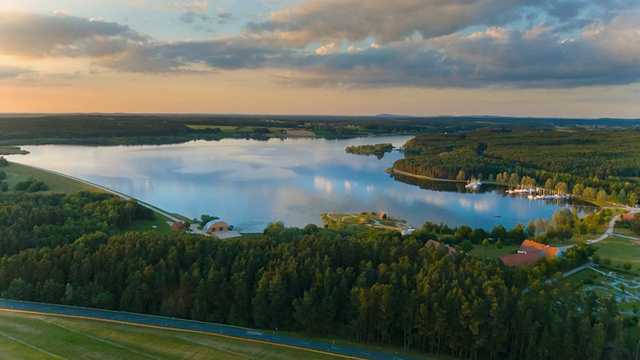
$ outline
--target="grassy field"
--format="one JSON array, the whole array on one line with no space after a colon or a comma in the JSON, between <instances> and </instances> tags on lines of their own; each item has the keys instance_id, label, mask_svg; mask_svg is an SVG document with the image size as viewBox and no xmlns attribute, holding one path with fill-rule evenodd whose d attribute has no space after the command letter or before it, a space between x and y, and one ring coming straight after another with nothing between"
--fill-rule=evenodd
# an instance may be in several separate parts
<instances>
[{"instance_id":1,"label":"grassy field","mask_svg":"<svg viewBox=\"0 0 640 360\"><path fill-rule=\"evenodd\" d=\"M0 352L3 358L22 359L49 359L53 358L80 359L210 359L341 359L341 357L261 343L251 342L202 333L133 325L86 319L71 318L52 315L40 315L0 311Z\"/></svg>"},{"instance_id":2,"label":"grassy field","mask_svg":"<svg viewBox=\"0 0 640 360\"><path fill-rule=\"evenodd\" d=\"M596 244L594 244L597 248L596 255L600 256L601 262L607 259L611 261L610 267L614 269L621 269L626 262L631 263L631 269L628 271L640 276L640 241L626 237L614 235ZM619 234L632 237L639 237L627 230L618 230L617 228L616 233Z\"/></svg>"},{"instance_id":3,"label":"grassy field","mask_svg":"<svg viewBox=\"0 0 640 360\"><path fill-rule=\"evenodd\" d=\"M86 359L186 359L307 359L314 360L354 358L334 355L270 344L193 331L171 329L107 321L46 314L38 314L0 310L0 353L2 358L21 359L79 358ZM401 349L394 353L400 356L426 360L446 360L450 357L432 355L410 350ZM358 344L342 340L332 342L338 346L354 347L383 353L392 351L387 347L369 344ZM302 339L330 343L331 339L304 337ZM283 332L281 335L300 338L300 334Z\"/></svg>"},{"instance_id":4,"label":"grassy field","mask_svg":"<svg viewBox=\"0 0 640 360\"><path fill-rule=\"evenodd\" d=\"M372 212L350 213L336 212L331 213L325 213L321 214L322 221L330 228L338 228L342 226L367 226L399 231L410 229L411 227L407 225L405 220L388 217L380 218L377 212Z\"/></svg>"},{"instance_id":5,"label":"grassy field","mask_svg":"<svg viewBox=\"0 0 640 360\"><path fill-rule=\"evenodd\" d=\"M500 250L493 243L486 247L480 244L475 244L470 252L471 255L475 255L483 259L496 259L503 255L511 254L516 252L520 245L521 244L511 245L504 245Z\"/></svg>"},{"instance_id":6,"label":"grassy field","mask_svg":"<svg viewBox=\"0 0 640 360\"><path fill-rule=\"evenodd\" d=\"M8 166L0 168L0 170L4 170L7 176L6 181L12 188L16 183L28 180L30 178L34 178L42 181L49 186L49 193L71 193L81 191L92 191L103 192L100 189L76 180L27 166L10 161Z\"/></svg>"}]
</instances>

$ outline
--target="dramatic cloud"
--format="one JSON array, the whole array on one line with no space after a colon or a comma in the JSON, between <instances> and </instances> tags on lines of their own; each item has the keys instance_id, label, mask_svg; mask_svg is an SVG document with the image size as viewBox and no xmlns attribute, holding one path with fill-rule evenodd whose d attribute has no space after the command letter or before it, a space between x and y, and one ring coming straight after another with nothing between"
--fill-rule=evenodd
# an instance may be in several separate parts
<instances>
[{"instance_id":1,"label":"dramatic cloud","mask_svg":"<svg viewBox=\"0 0 640 360\"><path fill-rule=\"evenodd\" d=\"M54 56L59 57L97 57L110 55L124 51L129 43L143 43L150 39L146 36L138 33L125 26L110 22L99 21L59 14L54 16L47 16L31 14L0 12L0 54L5 54L38 57Z\"/></svg>"},{"instance_id":2,"label":"dramatic cloud","mask_svg":"<svg viewBox=\"0 0 640 360\"><path fill-rule=\"evenodd\" d=\"M558 1L510 0L400 0L393 3L357 0L308 0L284 10L273 12L266 21L248 23L243 34L204 40L157 41L124 25L75 17L59 11L53 16L0 13L0 54L36 57L79 57L89 59L92 65L111 71L153 73L208 72L267 68L282 71L276 80L282 83L311 86L382 87L401 86L479 88L483 87L566 88L580 86L640 83L640 13L637 2L622 0L603 4L579 0ZM186 23L216 19L219 23L237 18L221 7L215 16L206 15L206 1L171 5L186 12L181 19Z\"/></svg>"},{"instance_id":3,"label":"dramatic cloud","mask_svg":"<svg viewBox=\"0 0 640 360\"><path fill-rule=\"evenodd\" d=\"M118 56L102 60L96 63L102 66L120 71L139 72L181 72L202 71L202 65L209 69L222 69L226 70L245 69L255 69L273 66L289 53L281 49L277 51L267 46L262 45L240 38L222 38L208 41L187 41L145 44L138 46L133 46Z\"/></svg>"},{"instance_id":4,"label":"dramatic cloud","mask_svg":"<svg viewBox=\"0 0 640 360\"><path fill-rule=\"evenodd\" d=\"M487 24L498 25L508 23L520 19L519 7L533 1L521 0L508 0L502 1L482 0L398 0L393 2L352 0L324 0L322 1L307 1L287 10L273 12L267 21L256 23L249 23L245 32L248 36L277 38L293 46L303 47L312 42L325 42L346 40L353 42L372 37L382 44L401 40L417 33L426 38L435 37L450 34L470 26Z\"/></svg>"},{"instance_id":5,"label":"dramatic cloud","mask_svg":"<svg viewBox=\"0 0 640 360\"><path fill-rule=\"evenodd\" d=\"M501 28L492 28L465 36L456 34L431 40L417 40L400 42L377 48L370 48L364 51L340 53L324 51L325 47L319 48L316 52L299 58L290 68L295 70L280 78L280 81L311 86L340 85L363 87L397 86L456 87L472 88L493 86L555 88L600 85L629 84L640 81L640 18L636 12L612 19L610 23L591 27L583 32L579 38L567 41L545 30L544 26L523 34L518 31Z\"/></svg>"}]
</instances>

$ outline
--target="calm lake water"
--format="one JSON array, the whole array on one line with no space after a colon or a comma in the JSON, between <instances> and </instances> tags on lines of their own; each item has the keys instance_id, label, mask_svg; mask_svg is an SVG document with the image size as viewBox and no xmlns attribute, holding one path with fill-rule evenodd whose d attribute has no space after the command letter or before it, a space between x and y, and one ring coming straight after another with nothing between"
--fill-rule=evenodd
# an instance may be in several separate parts
<instances>
[{"instance_id":1,"label":"calm lake water","mask_svg":"<svg viewBox=\"0 0 640 360\"><path fill-rule=\"evenodd\" d=\"M516 197L506 196L502 190L491 190L477 193L428 190L397 181L383 171L402 155L396 151L379 160L375 157L345 154L345 146L389 142L400 148L410 137L379 137L342 140L310 139L273 139L266 141L227 139L213 142L197 141L176 145L95 147L77 146L24 146L31 154L24 156L11 156L9 160L60 172L110 188L171 212L198 219L201 214L215 215L234 225L240 232L261 232L269 222L282 221L288 226L302 227L309 223L322 224L319 214L333 211L356 212L386 211L390 216L407 220L410 225L418 227L427 221L448 223L451 227L465 224L490 230L494 225L503 224L508 230L519 222L525 225L530 220L550 217L562 206Z\"/></svg>"}]
</instances>

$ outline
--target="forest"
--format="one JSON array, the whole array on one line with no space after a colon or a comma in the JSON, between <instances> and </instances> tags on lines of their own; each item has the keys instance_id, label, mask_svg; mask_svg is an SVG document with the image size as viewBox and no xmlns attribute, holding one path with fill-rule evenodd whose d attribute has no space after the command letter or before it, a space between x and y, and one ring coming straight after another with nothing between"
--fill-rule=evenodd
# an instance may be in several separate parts
<instances>
[{"instance_id":1,"label":"forest","mask_svg":"<svg viewBox=\"0 0 640 360\"><path fill-rule=\"evenodd\" d=\"M533 130L525 131L489 131L485 129L451 134L421 134L404 144L405 157L394 163L393 168L404 172L436 178L464 180L474 177L483 181L511 186L540 187L560 193L569 194L599 203L610 202L633 206L637 203L640 190L640 136L639 130L600 129L596 131L588 129L574 129L567 131Z\"/></svg>"},{"instance_id":2,"label":"forest","mask_svg":"<svg viewBox=\"0 0 640 360\"><path fill-rule=\"evenodd\" d=\"M477 131L492 131L502 133L521 131L568 129L637 129L640 125L640 120L604 119L552 119L468 116L460 117L443 116L433 117L417 117L393 115L365 116L317 116L295 115L215 115L141 114L20 114L0 116L0 145L70 144L91 145L128 145L180 143L195 140L219 140L225 138L250 138L264 140L290 130L309 130L319 137L330 138L344 138L362 136L436 134L446 134ZM241 131L221 131L221 128L244 129Z\"/></svg>"},{"instance_id":3,"label":"forest","mask_svg":"<svg viewBox=\"0 0 640 360\"><path fill-rule=\"evenodd\" d=\"M393 151L394 147L391 143L382 143L380 144L368 145L368 144L356 146L349 146L345 148L345 152L353 154L364 155L375 155L380 160L384 155L386 153Z\"/></svg>"},{"instance_id":4,"label":"forest","mask_svg":"<svg viewBox=\"0 0 640 360\"><path fill-rule=\"evenodd\" d=\"M451 232L470 237L473 231L447 228L428 223L411 236L403 237L398 232L369 229L331 231L312 226L302 229L287 227L281 222L271 223L259 237L220 240L183 233L167 236L151 232L125 232L127 224L153 215L133 202L103 194L42 195L4 192L0 197L0 287L1 297L171 316L266 329L292 330L310 334L417 349L425 352L469 359L622 359L635 355L637 318L621 317L615 299L598 299L594 292L580 290L570 283L554 284L544 281L558 272L585 262L595 249L584 244L569 250L563 259L542 260L533 268L509 268L498 262L424 246L434 232Z\"/></svg>"}]
</instances>

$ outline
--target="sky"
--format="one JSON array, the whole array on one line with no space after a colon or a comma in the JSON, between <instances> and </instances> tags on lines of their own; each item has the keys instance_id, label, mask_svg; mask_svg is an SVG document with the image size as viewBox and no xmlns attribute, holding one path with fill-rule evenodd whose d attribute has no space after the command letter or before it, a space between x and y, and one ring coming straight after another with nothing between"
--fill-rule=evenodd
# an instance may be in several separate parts
<instances>
[{"instance_id":1,"label":"sky","mask_svg":"<svg viewBox=\"0 0 640 360\"><path fill-rule=\"evenodd\" d=\"M393 114L425 116L446 115L485 115L596 118L601 117L640 118L640 0L219 0L203 1L99 0L0 0L0 113L111 112L140 113L204 113L362 115Z\"/></svg>"}]
</instances>

